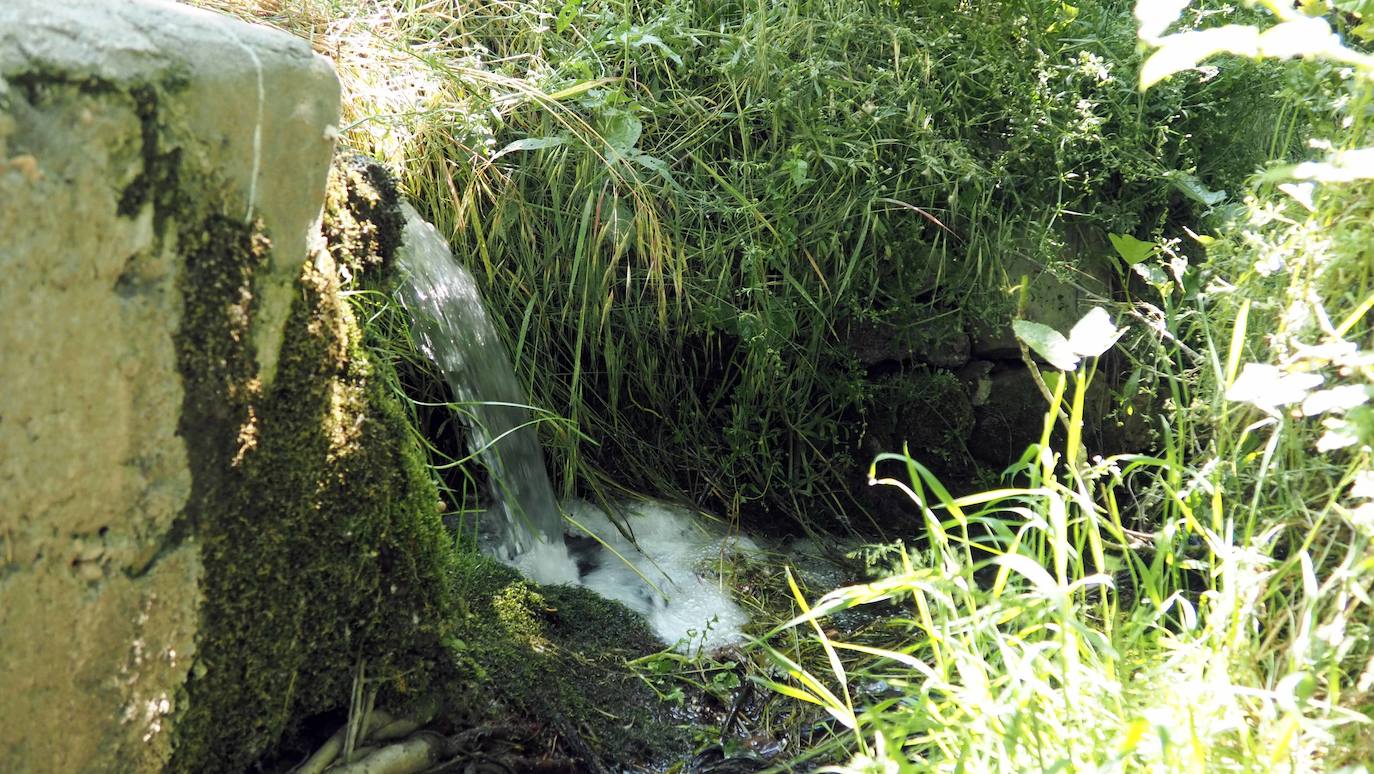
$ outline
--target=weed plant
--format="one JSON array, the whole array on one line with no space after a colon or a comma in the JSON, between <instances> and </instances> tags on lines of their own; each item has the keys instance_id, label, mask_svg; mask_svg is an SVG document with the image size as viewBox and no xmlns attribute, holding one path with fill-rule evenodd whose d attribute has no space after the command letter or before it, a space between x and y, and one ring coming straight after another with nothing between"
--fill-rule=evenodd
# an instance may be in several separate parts
<instances>
[{"instance_id":1,"label":"weed plant","mask_svg":"<svg viewBox=\"0 0 1374 774\"><path fill-rule=\"evenodd\" d=\"M874 482L903 488L925 518L930 542L923 552L900 552L896 568L871 583L832 591L810 607L798 593L794 618L773 630L764 644L772 670L755 679L832 715L844 771L1365 771L1374 756L1374 644L1371 640L1374 518L1374 414L1372 206L1374 163L1359 161L1372 141L1368 110L1374 61L1311 30L1317 22L1284 4L1271 4L1270 47L1346 65L1336 84L1321 76L1309 84L1309 98L1331 107L1332 122L1311 137L1313 162L1273 169L1251 181L1242 200L1216 214L1204 262L1188 261L1181 240L1163 239L1145 247L1118 240L1143 281L1129 311L1155 325L1138 363L1168 396L1161 453L1088 459L1079 446L1082 400L1092 361L1055 380L1044 436L1008 474L1007 488L953 498L920 462L902 454L907 480ZM1139 3L1142 38L1168 61L1193 63L1253 33L1232 29L1206 38L1165 36L1177 4ZM880 601L898 606L890 628L874 636L837 641L820 625L839 611ZM1051 449L1050 433L1068 400L1065 445ZM1353 27L1361 18L1332 17ZM1166 16L1150 35L1152 17Z\"/></svg>"},{"instance_id":2,"label":"weed plant","mask_svg":"<svg viewBox=\"0 0 1374 774\"><path fill-rule=\"evenodd\" d=\"M683 497L732 515L860 521L847 489L868 463L854 449L879 392L848 344L859 326L873 321L962 332L1004 313L1002 286L1027 266L1071 276L1106 230L1147 238L1165 224L1191 220L1217 190L1235 190L1259 161L1285 152L1270 126L1305 122L1305 111L1283 100L1284 71L1261 64L1172 79L1144 96L1134 87L1140 60L1128 6L1103 0L1071 7L1045 0L897 3L859 1L486 3L319 1L312 24L322 50L336 57L348 94L343 139L401 169L406 190L471 263L537 405L568 418L582 435L548 424L545 439L565 488L617 485ZM1244 13L1219 5L1209 13L1241 18Z\"/></svg>"}]
</instances>

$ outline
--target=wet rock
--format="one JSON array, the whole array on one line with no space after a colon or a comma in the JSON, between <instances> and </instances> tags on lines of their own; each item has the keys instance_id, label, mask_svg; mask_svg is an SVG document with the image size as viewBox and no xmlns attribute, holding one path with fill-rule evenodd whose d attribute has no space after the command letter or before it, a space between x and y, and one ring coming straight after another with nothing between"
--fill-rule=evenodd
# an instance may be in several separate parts
<instances>
[{"instance_id":1,"label":"wet rock","mask_svg":"<svg viewBox=\"0 0 1374 774\"><path fill-rule=\"evenodd\" d=\"M906 448L911 457L927 468L949 488L957 490L976 472L966 444L975 426L975 411L964 384L952 373L914 370L893 375L877 384L874 398L867 409L863 435L854 456L859 468L851 477L855 499L873 516L879 531L891 535L897 535L919 523L918 512L907 496L893 486L868 486L869 467L878 455L885 452L899 454ZM892 478L907 484L909 477L904 462L884 461L876 466L876 479Z\"/></svg>"},{"instance_id":2,"label":"wet rock","mask_svg":"<svg viewBox=\"0 0 1374 774\"><path fill-rule=\"evenodd\" d=\"M1029 445L1038 442L1042 435L1048 405L1028 369L1012 366L992 373L989 377L989 393L986 401L976 409L974 427L967 446L977 460L995 468L1002 468L1018 460ZM1090 383L1085 398L1083 439L1092 453L1101 453L1104 435L1103 422L1109 411L1109 391L1104 378L1098 378ZM1057 422L1050 440L1057 450L1062 449L1064 438L1061 424ZM1060 372L1042 367L1042 377L1051 385ZM1072 387L1066 392L1064 410L1067 414Z\"/></svg>"},{"instance_id":3,"label":"wet rock","mask_svg":"<svg viewBox=\"0 0 1374 774\"><path fill-rule=\"evenodd\" d=\"M984 360L974 360L959 369L956 374L963 385L972 405L976 408L985 405L990 398L992 386L991 375L995 367L995 363Z\"/></svg>"},{"instance_id":4,"label":"wet rock","mask_svg":"<svg viewBox=\"0 0 1374 774\"><path fill-rule=\"evenodd\" d=\"M977 409L974 428L969 441L969 449L978 460L992 466L1005 466L1018 458L1028 445L1040 439L1046 408L1045 401L1028 370L1024 368L1011 368L989 375L989 398Z\"/></svg>"},{"instance_id":5,"label":"wet rock","mask_svg":"<svg viewBox=\"0 0 1374 774\"><path fill-rule=\"evenodd\" d=\"M1025 318L1048 326L1065 334L1094 304L1096 299L1109 296L1111 273L1098 260L1085 259L1075 261L1072 268L1060 267L1052 270L1024 259L1014 260L1006 272L1013 284L1026 276L1028 285L1024 314ZM1020 348L1011 328L1014 308L1009 303L1006 309L973 321L970 325L971 349L973 357L989 360L1014 360L1020 358Z\"/></svg>"}]
</instances>

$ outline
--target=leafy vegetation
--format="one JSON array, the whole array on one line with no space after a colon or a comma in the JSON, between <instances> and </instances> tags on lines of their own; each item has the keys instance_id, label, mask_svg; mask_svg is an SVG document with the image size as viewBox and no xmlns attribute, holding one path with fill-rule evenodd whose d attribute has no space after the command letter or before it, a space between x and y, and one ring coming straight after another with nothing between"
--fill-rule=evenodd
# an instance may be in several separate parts
<instances>
[{"instance_id":1,"label":"leafy vegetation","mask_svg":"<svg viewBox=\"0 0 1374 774\"><path fill-rule=\"evenodd\" d=\"M851 349L851 331L864 324L947 320L960 333L1011 314L1024 266L1069 277L1095 257L1115 265L1115 292L1081 331L1018 323L1048 404L1041 436L991 489L960 496L934 476L930 448L880 457L905 475L876 482L906 492L924 528L917 539L868 552L884 560L871 581L812 596L789 572L738 567L763 622L755 645L731 661L669 657L634 662L660 697L675 698L665 673L725 698L741 673L790 707L770 716L800 766L818 760L846 770L1362 771L1374 746L1374 652L1369 605L1374 531L1374 325L1374 202L1370 86L1368 3L1092 2L704 2L396 3L322 3L284 23L318 32L320 46L337 57L349 94L346 142L397 166L405 188L472 261L536 403L569 419L542 425L566 488L626 488L688 497L743 518L769 511L800 519L855 513L844 478L870 463L854 442L885 396ZM1122 414L1146 414L1153 435L1126 455L1087 446L1089 387L1112 382ZM903 364L902 378L954 378L922 364Z\"/></svg>"},{"instance_id":2,"label":"leafy vegetation","mask_svg":"<svg viewBox=\"0 0 1374 774\"><path fill-rule=\"evenodd\" d=\"M716 2L513 4L359 3L326 9L337 20L324 36L350 91L344 139L402 170L403 186L473 264L536 404L568 418L581 434L550 424L545 437L565 488L617 486L683 497L734 516L860 522L847 482L862 480L869 454L858 450L865 424L891 395L855 355L853 339L873 323L957 339L986 321L1003 322L1014 304L1001 290L1028 270L1077 277L1105 231L1148 237L1165 223L1186 222L1218 190L1233 190L1285 137L1307 114L1282 102L1283 72L1260 64L1175 80L1140 95L1134 26L1124 3L1085 3L1072 12L1040 0L906 4L845 1L760 4ZM903 374L930 376L934 365L899 362ZM947 442L936 434L925 450L942 453Z\"/></svg>"},{"instance_id":3,"label":"leafy vegetation","mask_svg":"<svg viewBox=\"0 0 1374 774\"><path fill-rule=\"evenodd\" d=\"M1057 381L1044 436L1011 474L1014 486L956 499L908 456L909 482L898 482L927 517L932 544L874 583L835 590L780 628L811 625L851 606L888 600L903 610L876 630L844 642L829 641L820 626L808 647L772 655L802 699L821 705L848 728L851 771L961 770L1364 771L1370 759L1374 685L1368 592L1374 580L1369 401L1374 396L1369 309L1374 306L1369 226L1374 165L1352 165L1371 141L1367 107L1374 70L1358 51L1333 51L1328 21L1273 4L1278 26L1222 34L1267 39L1264 50L1356 63L1329 92L1312 83L1312 95L1329 101L1334 121L1310 143L1332 157L1273 169L1248 184L1246 197L1201 222L1215 227L1204 262L1189 262L1178 239L1157 239L1145 249L1123 238L1117 247L1150 287L1130 300L1158 320L1152 348L1132 347L1172 396L1161 454L1085 459L1077 445L1082 393L1093 364L1077 365L1063 349L1076 340L1025 327L1026 342L1072 374L1073 389ZM1142 35L1171 67L1204 59L1217 35L1163 34L1180 8L1141 2ZM895 687L898 697L855 707L837 689L878 680ZM1053 450L1049 432L1065 395L1072 395L1067 445ZM1328 32L1290 39L1282 33L1315 26ZM970 525L982 525L984 538L968 539Z\"/></svg>"}]
</instances>

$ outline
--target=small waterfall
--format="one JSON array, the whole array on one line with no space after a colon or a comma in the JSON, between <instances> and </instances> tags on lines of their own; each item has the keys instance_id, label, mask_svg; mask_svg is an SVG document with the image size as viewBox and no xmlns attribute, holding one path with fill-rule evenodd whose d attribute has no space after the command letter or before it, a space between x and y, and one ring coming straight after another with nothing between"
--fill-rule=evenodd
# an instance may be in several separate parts
<instances>
[{"instance_id":1,"label":"small waterfall","mask_svg":"<svg viewBox=\"0 0 1374 774\"><path fill-rule=\"evenodd\" d=\"M438 365L456 398L470 410L469 445L491 472L492 494L500 510L498 534L482 547L538 583L579 584L639 612L662 639L683 649L719 646L739 641L748 616L736 605L710 565L736 553L756 552L759 548L744 538L730 538L699 523L690 511L653 503L631 504L618 508L621 517L633 522L637 541L627 540L605 511L573 500L568 506L578 528L568 530L575 549L569 550L561 511L550 484L528 407L505 350L487 316L473 276L453 258L446 240L409 205L401 204L406 223L398 259L404 277L398 296L412 317L412 331L420 351Z\"/></svg>"},{"instance_id":2,"label":"small waterfall","mask_svg":"<svg viewBox=\"0 0 1374 774\"><path fill-rule=\"evenodd\" d=\"M536 580L547 583L569 583L578 581L577 569L564 544L562 518L543 461L541 447L527 407L527 398L516 378L508 356L485 311L474 277L452 257L447 241L407 203L401 204L406 223L398 258L404 279L398 295L414 321L412 331L419 349L441 369L457 401L464 403L472 415L468 444L489 469L493 496L505 519L496 546L488 546L507 562L521 556L521 566Z\"/></svg>"}]
</instances>

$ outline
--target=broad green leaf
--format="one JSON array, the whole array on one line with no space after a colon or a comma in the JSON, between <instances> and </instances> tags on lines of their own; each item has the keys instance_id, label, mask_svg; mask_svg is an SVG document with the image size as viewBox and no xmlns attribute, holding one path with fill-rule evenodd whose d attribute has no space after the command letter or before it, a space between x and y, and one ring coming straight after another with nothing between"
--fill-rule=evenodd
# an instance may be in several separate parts
<instances>
[{"instance_id":1,"label":"broad green leaf","mask_svg":"<svg viewBox=\"0 0 1374 774\"><path fill-rule=\"evenodd\" d=\"M1170 280L1167 274L1158 265L1151 263L1141 263L1132 267L1133 271L1153 287L1159 290L1162 294L1165 288L1170 285Z\"/></svg>"},{"instance_id":2,"label":"broad green leaf","mask_svg":"<svg viewBox=\"0 0 1374 774\"><path fill-rule=\"evenodd\" d=\"M1259 56L1260 49L1260 34L1257 27L1243 25L1226 25L1219 27L1168 35L1158 39L1159 48L1148 58L1141 68L1140 79L1141 88L1146 89L1170 75L1196 67L1204 58L1220 53L1230 53L1251 57Z\"/></svg>"},{"instance_id":3,"label":"broad green leaf","mask_svg":"<svg viewBox=\"0 0 1374 774\"><path fill-rule=\"evenodd\" d=\"M1352 446L1360 442L1358 428L1355 423L1343 418L1330 418L1323 420L1322 424L1326 431L1318 440L1315 447L1318 452L1324 453Z\"/></svg>"},{"instance_id":4,"label":"broad green leaf","mask_svg":"<svg viewBox=\"0 0 1374 774\"><path fill-rule=\"evenodd\" d=\"M624 152L634 148L642 133L643 126L640 120L627 110L617 109L605 112L599 124L599 130L602 137L612 148Z\"/></svg>"},{"instance_id":5,"label":"broad green leaf","mask_svg":"<svg viewBox=\"0 0 1374 774\"><path fill-rule=\"evenodd\" d=\"M1279 185L1278 189L1292 198L1303 206L1309 212L1315 212L1314 196L1315 192L1315 184L1310 181L1300 183L1284 183Z\"/></svg>"},{"instance_id":6,"label":"broad green leaf","mask_svg":"<svg viewBox=\"0 0 1374 774\"><path fill-rule=\"evenodd\" d=\"M1129 266L1134 266L1149 257L1156 247L1153 243L1140 240L1130 235L1109 233L1108 238L1117 252Z\"/></svg>"},{"instance_id":7,"label":"broad green leaf","mask_svg":"<svg viewBox=\"0 0 1374 774\"><path fill-rule=\"evenodd\" d=\"M1068 338L1068 343L1075 354L1082 357L1097 357L1109 349L1124 333L1124 329L1118 329L1107 312L1100 307L1093 307L1072 329Z\"/></svg>"},{"instance_id":8,"label":"broad green leaf","mask_svg":"<svg viewBox=\"0 0 1374 774\"><path fill-rule=\"evenodd\" d=\"M1351 498L1374 500L1374 471L1364 471L1356 475L1354 482L1351 484L1350 493Z\"/></svg>"},{"instance_id":9,"label":"broad green leaf","mask_svg":"<svg viewBox=\"0 0 1374 774\"><path fill-rule=\"evenodd\" d=\"M1351 410L1368 402L1374 388L1364 385L1341 385L1333 388L1317 391L1308 395L1303 402L1302 411L1305 416L1314 416L1331 411L1341 413Z\"/></svg>"},{"instance_id":10,"label":"broad green leaf","mask_svg":"<svg viewBox=\"0 0 1374 774\"><path fill-rule=\"evenodd\" d=\"M1016 336L1048 363L1061 370L1070 371L1075 369L1079 360L1068 340L1060 333L1045 325L1025 320L1013 320L1013 329Z\"/></svg>"},{"instance_id":11,"label":"broad green leaf","mask_svg":"<svg viewBox=\"0 0 1374 774\"><path fill-rule=\"evenodd\" d=\"M1343 183L1369 179L1374 179L1374 147L1366 147L1333 153L1327 160L1318 162L1304 162L1294 165L1287 165L1273 168L1265 172L1263 177L1266 181L1285 180L1305 180L1323 183Z\"/></svg>"},{"instance_id":12,"label":"broad green leaf","mask_svg":"<svg viewBox=\"0 0 1374 774\"><path fill-rule=\"evenodd\" d=\"M1195 202L1209 206L1214 206L1226 198L1226 191L1212 191L1194 175L1179 171L1171 171L1167 177L1176 189Z\"/></svg>"},{"instance_id":13,"label":"broad green leaf","mask_svg":"<svg viewBox=\"0 0 1374 774\"><path fill-rule=\"evenodd\" d=\"M1324 380L1320 374L1306 373L1287 373L1272 364L1248 363L1224 395L1228 400L1249 403L1268 413L1276 413L1278 407L1302 401L1308 396L1309 392L1319 386Z\"/></svg>"},{"instance_id":14,"label":"broad green leaf","mask_svg":"<svg viewBox=\"0 0 1374 774\"><path fill-rule=\"evenodd\" d=\"M1340 41L1326 20L1320 17L1303 17L1291 21L1287 21L1265 30L1259 37L1259 53L1265 56L1279 58L1286 58L1328 54L1341 48Z\"/></svg>"}]
</instances>

